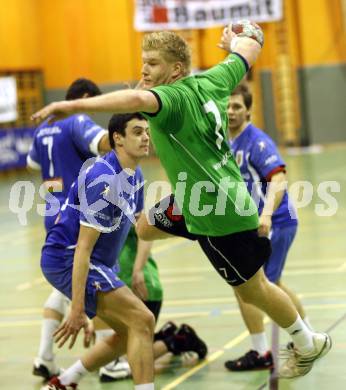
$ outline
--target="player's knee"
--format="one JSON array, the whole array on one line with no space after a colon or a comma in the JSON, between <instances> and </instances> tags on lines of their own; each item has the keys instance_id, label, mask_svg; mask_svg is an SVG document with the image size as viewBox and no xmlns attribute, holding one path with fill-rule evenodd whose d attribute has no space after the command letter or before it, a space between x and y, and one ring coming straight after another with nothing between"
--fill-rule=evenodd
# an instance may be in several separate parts
<instances>
[{"instance_id":1,"label":"player's knee","mask_svg":"<svg viewBox=\"0 0 346 390\"><path fill-rule=\"evenodd\" d=\"M130 328L131 328L137 332L144 333L148 335L152 335L154 333L155 323L155 318L152 312L145 307L145 308L141 309L136 312L132 321L131 320Z\"/></svg>"},{"instance_id":2,"label":"player's knee","mask_svg":"<svg viewBox=\"0 0 346 390\"><path fill-rule=\"evenodd\" d=\"M44 309L49 309L54 311L58 313L63 316L67 313L66 312L68 304L68 299L61 293L57 290L53 290L52 292L47 299L44 305Z\"/></svg>"},{"instance_id":3,"label":"player's knee","mask_svg":"<svg viewBox=\"0 0 346 390\"><path fill-rule=\"evenodd\" d=\"M143 310L142 318L144 325L146 328L150 333L154 333L155 323L155 317L153 313L149 310L147 308L144 312Z\"/></svg>"},{"instance_id":4,"label":"player's knee","mask_svg":"<svg viewBox=\"0 0 346 390\"><path fill-rule=\"evenodd\" d=\"M238 296L240 297L241 301L248 304L252 304L254 302L255 296L254 292L250 289L246 289L244 288L239 291L238 292Z\"/></svg>"},{"instance_id":5,"label":"player's knee","mask_svg":"<svg viewBox=\"0 0 346 390\"><path fill-rule=\"evenodd\" d=\"M250 304L254 304L257 300L262 298L261 297L263 292L263 283L262 285L261 280L260 278L254 287L253 283L247 282L237 287L235 287L236 292L240 298L244 303Z\"/></svg>"}]
</instances>

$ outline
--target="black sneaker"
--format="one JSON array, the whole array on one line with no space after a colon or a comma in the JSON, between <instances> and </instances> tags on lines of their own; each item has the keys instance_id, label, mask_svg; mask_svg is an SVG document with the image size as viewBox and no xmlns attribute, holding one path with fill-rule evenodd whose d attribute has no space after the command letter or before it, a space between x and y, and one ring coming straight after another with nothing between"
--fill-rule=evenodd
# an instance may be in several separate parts
<instances>
[{"instance_id":1,"label":"black sneaker","mask_svg":"<svg viewBox=\"0 0 346 390\"><path fill-rule=\"evenodd\" d=\"M163 340L169 337L174 335L178 328L177 327L172 321L168 321L170 322L167 322L161 327L159 331L154 334L154 341Z\"/></svg>"},{"instance_id":2,"label":"black sneaker","mask_svg":"<svg viewBox=\"0 0 346 390\"><path fill-rule=\"evenodd\" d=\"M32 371L33 375L42 377L44 380L48 380L52 378L54 376L56 376L60 374L60 370L56 365L54 360L50 361L46 361L38 357L34 360L33 370Z\"/></svg>"},{"instance_id":3,"label":"black sneaker","mask_svg":"<svg viewBox=\"0 0 346 390\"><path fill-rule=\"evenodd\" d=\"M269 351L264 355L260 355L256 350L251 350L236 360L230 360L225 362L225 366L228 370L233 371L248 371L255 370L272 369L274 365L273 362L273 358L271 352Z\"/></svg>"},{"instance_id":4,"label":"black sneaker","mask_svg":"<svg viewBox=\"0 0 346 390\"><path fill-rule=\"evenodd\" d=\"M207 346L204 341L199 338L193 328L186 324L182 324L176 333L174 339L178 352L183 352L192 351L198 354L199 359L204 359L208 351Z\"/></svg>"}]
</instances>

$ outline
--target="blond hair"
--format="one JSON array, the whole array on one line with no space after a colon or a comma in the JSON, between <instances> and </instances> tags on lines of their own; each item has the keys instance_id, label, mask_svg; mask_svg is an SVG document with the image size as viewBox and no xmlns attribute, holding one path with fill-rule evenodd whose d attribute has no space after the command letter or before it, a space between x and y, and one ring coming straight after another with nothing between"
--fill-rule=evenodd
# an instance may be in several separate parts
<instances>
[{"instance_id":1,"label":"blond hair","mask_svg":"<svg viewBox=\"0 0 346 390\"><path fill-rule=\"evenodd\" d=\"M181 62L183 65L183 76L187 76L190 72L191 62L191 56L190 49L187 42L181 37L177 34L173 32L165 31L160 32L155 32L145 35L143 39L142 48L145 51L158 50L162 55L166 61L171 62Z\"/></svg>"}]
</instances>

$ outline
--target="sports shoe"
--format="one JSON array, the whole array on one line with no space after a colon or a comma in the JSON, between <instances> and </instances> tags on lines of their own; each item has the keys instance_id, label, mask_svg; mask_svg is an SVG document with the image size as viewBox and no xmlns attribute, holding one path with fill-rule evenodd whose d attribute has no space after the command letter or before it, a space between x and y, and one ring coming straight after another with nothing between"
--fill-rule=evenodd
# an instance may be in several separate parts
<instances>
[{"instance_id":1,"label":"sports shoe","mask_svg":"<svg viewBox=\"0 0 346 390\"><path fill-rule=\"evenodd\" d=\"M176 333L173 337L178 353L190 351L197 352L199 359L204 359L208 351L207 346L197 335L193 328L186 324L182 324Z\"/></svg>"},{"instance_id":2,"label":"sports shoe","mask_svg":"<svg viewBox=\"0 0 346 390\"><path fill-rule=\"evenodd\" d=\"M163 340L173 335L177 330L178 329L176 325L171 321L167 322L161 327L159 331L154 334L154 341Z\"/></svg>"},{"instance_id":3,"label":"sports shoe","mask_svg":"<svg viewBox=\"0 0 346 390\"><path fill-rule=\"evenodd\" d=\"M299 353L297 349L287 350L288 357L280 368L279 373L279 378L292 378L305 375L311 370L314 362L328 353L332 345L332 341L329 335L324 333L315 333L313 336L314 349L310 352L306 354Z\"/></svg>"},{"instance_id":4,"label":"sports shoe","mask_svg":"<svg viewBox=\"0 0 346 390\"><path fill-rule=\"evenodd\" d=\"M233 371L246 371L257 370L272 369L274 365L273 360L272 354L269 350L265 355L260 355L256 350L250 350L238 359L234 360L230 360L225 362L225 366L228 370Z\"/></svg>"},{"instance_id":5,"label":"sports shoe","mask_svg":"<svg viewBox=\"0 0 346 390\"><path fill-rule=\"evenodd\" d=\"M131 369L127 360L125 359L117 359L112 362L100 368L99 373L99 377L101 382L111 382L116 381L122 379L126 379L131 377Z\"/></svg>"},{"instance_id":6,"label":"sports shoe","mask_svg":"<svg viewBox=\"0 0 346 390\"><path fill-rule=\"evenodd\" d=\"M36 376L40 376L46 380L48 380L54 376L56 376L60 374L60 370L56 365L54 360L50 361L45 360L38 357L36 357L34 361L33 369L32 373Z\"/></svg>"},{"instance_id":7,"label":"sports shoe","mask_svg":"<svg viewBox=\"0 0 346 390\"><path fill-rule=\"evenodd\" d=\"M60 382L59 378L56 376L55 376L51 378L51 379L48 383L41 388L41 390L73 390L77 389L77 384L63 385Z\"/></svg>"}]
</instances>

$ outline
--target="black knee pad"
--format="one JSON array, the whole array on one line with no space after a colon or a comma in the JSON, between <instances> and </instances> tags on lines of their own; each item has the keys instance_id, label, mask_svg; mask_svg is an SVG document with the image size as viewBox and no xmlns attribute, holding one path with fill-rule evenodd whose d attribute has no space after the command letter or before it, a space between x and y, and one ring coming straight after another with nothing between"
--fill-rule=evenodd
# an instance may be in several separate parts
<instances>
[{"instance_id":1,"label":"black knee pad","mask_svg":"<svg viewBox=\"0 0 346 390\"><path fill-rule=\"evenodd\" d=\"M182 214L177 205L173 194L172 194L157 202L154 207L149 210L149 219L152 224L157 228L165 232L173 235L182 237L186 238L190 240L197 240L198 236L188 232L185 222L184 216Z\"/></svg>"}]
</instances>

